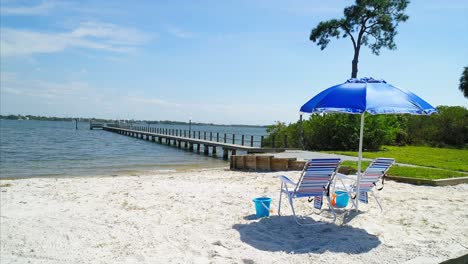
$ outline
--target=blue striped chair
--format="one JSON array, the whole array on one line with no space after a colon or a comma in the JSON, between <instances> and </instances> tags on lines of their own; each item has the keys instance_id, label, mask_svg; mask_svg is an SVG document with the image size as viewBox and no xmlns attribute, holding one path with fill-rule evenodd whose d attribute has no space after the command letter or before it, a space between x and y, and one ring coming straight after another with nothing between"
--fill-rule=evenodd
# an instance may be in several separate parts
<instances>
[{"instance_id":1,"label":"blue striped chair","mask_svg":"<svg viewBox=\"0 0 468 264\"><path fill-rule=\"evenodd\" d=\"M368 193L372 194L380 208L382 212L383 211L382 207L380 203L375 195L373 191L375 188L378 181L382 179L382 184L383 182L383 177L395 162L395 160L391 158L378 158L373 160L367 169L363 172L359 185L359 201L364 203L368 203ZM357 193L357 186L355 183L352 187L352 192ZM383 185L379 190L383 189Z\"/></svg>"},{"instance_id":2,"label":"blue striped chair","mask_svg":"<svg viewBox=\"0 0 468 264\"><path fill-rule=\"evenodd\" d=\"M280 176L281 186L278 210L278 214L280 215L281 209L281 203L283 194L287 195L295 220L300 225L304 225L323 224L323 222L319 222L310 224L301 223L296 215L293 203L293 199L298 198L313 197L314 201L314 207L318 209L322 208L324 195L327 198L329 206L332 211L334 223L336 219L336 214L330 202L329 191L330 185L332 182L333 178L337 171L341 161L340 159L311 159L306 163L299 179L297 183L295 183L285 176Z\"/></svg>"}]
</instances>

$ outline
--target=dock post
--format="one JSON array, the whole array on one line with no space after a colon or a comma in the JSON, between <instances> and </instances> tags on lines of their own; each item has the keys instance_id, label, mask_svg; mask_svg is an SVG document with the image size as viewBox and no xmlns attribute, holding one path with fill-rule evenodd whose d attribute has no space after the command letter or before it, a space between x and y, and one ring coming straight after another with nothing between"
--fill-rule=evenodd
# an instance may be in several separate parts
<instances>
[{"instance_id":1,"label":"dock post","mask_svg":"<svg viewBox=\"0 0 468 264\"><path fill-rule=\"evenodd\" d=\"M193 151L193 143L189 143L189 151Z\"/></svg>"},{"instance_id":2,"label":"dock post","mask_svg":"<svg viewBox=\"0 0 468 264\"><path fill-rule=\"evenodd\" d=\"M217 132L217 138L216 142L219 142L219 132Z\"/></svg>"},{"instance_id":3,"label":"dock post","mask_svg":"<svg viewBox=\"0 0 468 264\"><path fill-rule=\"evenodd\" d=\"M204 131L204 138L202 139L206 140L206 131Z\"/></svg>"},{"instance_id":4,"label":"dock post","mask_svg":"<svg viewBox=\"0 0 468 264\"><path fill-rule=\"evenodd\" d=\"M232 140L232 144L235 144L235 134L233 134Z\"/></svg>"},{"instance_id":5,"label":"dock post","mask_svg":"<svg viewBox=\"0 0 468 264\"><path fill-rule=\"evenodd\" d=\"M244 135L242 135L241 138L241 144L243 147L244 143Z\"/></svg>"},{"instance_id":6,"label":"dock post","mask_svg":"<svg viewBox=\"0 0 468 264\"><path fill-rule=\"evenodd\" d=\"M178 148L181 148L181 140L178 140Z\"/></svg>"},{"instance_id":7,"label":"dock post","mask_svg":"<svg viewBox=\"0 0 468 264\"><path fill-rule=\"evenodd\" d=\"M209 155L209 146L208 145L204 145L204 155Z\"/></svg>"},{"instance_id":8,"label":"dock post","mask_svg":"<svg viewBox=\"0 0 468 264\"><path fill-rule=\"evenodd\" d=\"M217 147L216 146L212 146L212 156L214 156L214 158L217 154Z\"/></svg>"},{"instance_id":9,"label":"dock post","mask_svg":"<svg viewBox=\"0 0 468 264\"><path fill-rule=\"evenodd\" d=\"M158 138L158 141L161 145L162 143L162 137L160 135Z\"/></svg>"},{"instance_id":10,"label":"dock post","mask_svg":"<svg viewBox=\"0 0 468 264\"><path fill-rule=\"evenodd\" d=\"M261 136L260 143L260 147L263 147L264 145L263 141L264 143L264 136Z\"/></svg>"},{"instance_id":11,"label":"dock post","mask_svg":"<svg viewBox=\"0 0 468 264\"><path fill-rule=\"evenodd\" d=\"M212 141L212 132L210 132L210 141Z\"/></svg>"},{"instance_id":12,"label":"dock post","mask_svg":"<svg viewBox=\"0 0 468 264\"><path fill-rule=\"evenodd\" d=\"M253 147L253 140L254 136L252 134L251 139L250 146Z\"/></svg>"},{"instance_id":13,"label":"dock post","mask_svg":"<svg viewBox=\"0 0 468 264\"><path fill-rule=\"evenodd\" d=\"M236 155L236 149L234 149L231 151L231 155Z\"/></svg>"},{"instance_id":14,"label":"dock post","mask_svg":"<svg viewBox=\"0 0 468 264\"><path fill-rule=\"evenodd\" d=\"M225 132L224 135L224 143L227 143L227 136Z\"/></svg>"},{"instance_id":15,"label":"dock post","mask_svg":"<svg viewBox=\"0 0 468 264\"><path fill-rule=\"evenodd\" d=\"M200 132L199 130L198 133L198 139L201 139Z\"/></svg>"},{"instance_id":16,"label":"dock post","mask_svg":"<svg viewBox=\"0 0 468 264\"><path fill-rule=\"evenodd\" d=\"M197 144L197 146L196 150L199 155L200 152L200 144Z\"/></svg>"},{"instance_id":17,"label":"dock post","mask_svg":"<svg viewBox=\"0 0 468 264\"><path fill-rule=\"evenodd\" d=\"M226 160L228 159L228 149L224 148L223 149L223 159Z\"/></svg>"}]
</instances>

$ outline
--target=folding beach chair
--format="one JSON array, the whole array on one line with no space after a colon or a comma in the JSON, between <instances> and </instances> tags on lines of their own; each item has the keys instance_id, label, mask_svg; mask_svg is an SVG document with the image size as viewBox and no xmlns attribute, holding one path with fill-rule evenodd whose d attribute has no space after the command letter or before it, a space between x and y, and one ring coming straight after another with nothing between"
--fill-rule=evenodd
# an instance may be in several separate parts
<instances>
[{"instance_id":1,"label":"folding beach chair","mask_svg":"<svg viewBox=\"0 0 468 264\"><path fill-rule=\"evenodd\" d=\"M285 176L280 176L281 186L278 210L278 214L280 215L282 197L283 193L287 195L295 220L300 225L313 225L309 224L301 223L296 215L293 203L293 199L298 198L313 198L315 209L321 209L323 204L323 197L326 196L328 203L333 215L333 223L336 219L336 214L333 207L330 202L329 188L334 176L336 173L340 163L341 159L311 159L306 163L299 179L297 183L295 183ZM324 224L323 223L312 223L315 224Z\"/></svg>"},{"instance_id":2,"label":"folding beach chair","mask_svg":"<svg viewBox=\"0 0 468 264\"><path fill-rule=\"evenodd\" d=\"M373 160L367 169L363 172L359 185L359 201L368 204L368 193L371 193L374 198L382 211L383 211L381 204L377 198L374 193L374 189L377 189L379 191L383 189L384 177L389 169L394 164L395 160L391 158L378 158ZM350 197L353 195L354 199L351 199L355 208L356 206L355 200L357 189L357 184L355 183L350 186L346 188ZM349 177L344 176L340 174L336 178L341 180ZM380 180L382 183L381 187L377 188L377 184ZM345 186L342 180L341 183Z\"/></svg>"}]
</instances>

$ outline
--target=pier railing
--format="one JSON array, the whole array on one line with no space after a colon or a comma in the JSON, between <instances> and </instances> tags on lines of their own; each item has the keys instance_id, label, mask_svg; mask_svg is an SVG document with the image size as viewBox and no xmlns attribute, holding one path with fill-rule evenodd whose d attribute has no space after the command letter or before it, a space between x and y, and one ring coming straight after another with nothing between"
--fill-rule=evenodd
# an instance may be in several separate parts
<instances>
[{"instance_id":1,"label":"pier railing","mask_svg":"<svg viewBox=\"0 0 468 264\"><path fill-rule=\"evenodd\" d=\"M151 133L181 137L192 139L197 139L216 142L233 144L237 145L254 147L258 147L262 148L266 145L271 146L276 144L266 144L265 139L268 135L253 135L230 133L223 133L211 131L191 130L185 129L167 128L163 128L147 126L137 126L117 124L108 124L107 127L122 128Z\"/></svg>"},{"instance_id":2,"label":"pier railing","mask_svg":"<svg viewBox=\"0 0 468 264\"><path fill-rule=\"evenodd\" d=\"M196 131L179 129L151 127L149 126L135 126L124 124L108 124L102 127L104 130L120 134L160 143L165 143L168 145L186 149L189 151L196 151L199 155L203 150L203 154L208 155L211 153L213 157L217 157L219 147L222 151L222 155L223 159L228 159L230 153L231 157L239 151L244 151L249 154L256 153L263 153L280 152L285 150L285 148L273 148L263 147L264 135L251 135L249 136L215 132L211 131Z\"/></svg>"}]
</instances>

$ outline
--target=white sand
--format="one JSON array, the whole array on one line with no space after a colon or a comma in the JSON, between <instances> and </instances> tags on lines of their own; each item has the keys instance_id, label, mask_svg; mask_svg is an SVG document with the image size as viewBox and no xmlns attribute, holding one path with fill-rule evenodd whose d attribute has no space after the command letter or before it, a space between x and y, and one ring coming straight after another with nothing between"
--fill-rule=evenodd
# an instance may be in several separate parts
<instances>
[{"instance_id":1,"label":"white sand","mask_svg":"<svg viewBox=\"0 0 468 264\"><path fill-rule=\"evenodd\" d=\"M308 227L298 226L290 216L289 206L285 206L283 211L286 216L276 216L280 173L249 173L216 169L212 170L121 177L111 177L5 180L1 181L0 236L1 241L0 262L5 263L405 263L436 263L468 253L468 184L451 187L432 187L416 186L388 181L379 196L385 211L382 215L375 202L360 207L364 213L339 218L336 225L331 224ZM273 198L273 216L259 220L253 217L255 211L252 199L265 195ZM297 204L298 212L311 212L311 205L305 201ZM284 172L296 180L299 172Z\"/></svg>"}]
</instances>

